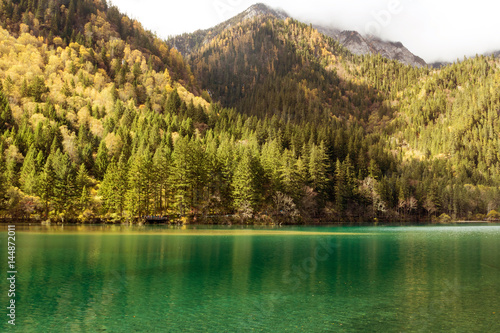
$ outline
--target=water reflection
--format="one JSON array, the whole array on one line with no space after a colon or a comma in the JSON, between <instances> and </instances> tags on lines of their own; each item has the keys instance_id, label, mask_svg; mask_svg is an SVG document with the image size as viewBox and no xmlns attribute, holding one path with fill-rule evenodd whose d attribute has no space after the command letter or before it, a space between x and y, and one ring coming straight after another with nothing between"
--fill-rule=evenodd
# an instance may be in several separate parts
<instances>
[{"instance_id":1,"label":"water reflection","mask_svg":"<svg viewBox=\"0 0 500 333\"><path fill-rule=\"evenodd\" d=\"M344 329L348 331L440 331L445 330L474 331L499 331L500 291L498 284L500 261L500 228L495 226L465 230L369 228L352 230L347 228L326 230L332 234L296 234L271 237L264 235L218 235L214 237L165 237L157 227L136 227L147 233L124 237L131 230L121 226L76 226L69 233L66 226L36 226L31 232L18 232L19 298L19 327L25 331L75 332L104 331L122 332L139 331L216 331L221 327L228 331L259 329L274 331L293 330L316 331ZM2 293L0 299L4 305L7 296Z\"/></svg>"}]
</instances>

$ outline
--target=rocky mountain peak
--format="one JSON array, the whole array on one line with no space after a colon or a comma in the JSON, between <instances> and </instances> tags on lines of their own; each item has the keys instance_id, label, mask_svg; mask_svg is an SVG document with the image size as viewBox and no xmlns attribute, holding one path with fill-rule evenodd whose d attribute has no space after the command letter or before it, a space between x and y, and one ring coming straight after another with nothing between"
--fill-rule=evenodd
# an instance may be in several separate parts
<instances>
[{"instance_id":1,"label":"rocky mountain peak","mask_svg":"<svg viewBox=\"0 0 500 333\"><path fill-rule=\"evenodd\" d=\"M270 15L274 16L279 19L285 19L289 17L287 13L282 10L278 9L274 9L262 3L258 3L253 5L246 10L242 13L243 15L242 20L244 20L252 18L260 15L261 16Z\"/></svg>"},{"instance_id":2,"label":"rocky mountain peak","mask_svg":"<svg viewBox=\"0 0 500 333\"><path fill-rule=\"evenodd\" d=\"M320 32L336 40L354 54L360 55L379 54L386 58L399 61L405 64L420 67L427 66L426 62L421 58L412 53L400 42L395 42L385 41L375 36L364 36L359 33L360 32L347 30L343 31L334 28L315 25L315 28Z\"/></svg>"},{"instance_id":3,"label":"rocky mountain peak","mask_svg":"<svg viewBox=\"0 0 500 333\"><path fill-rule=\"evenodd\" d=\"M405 64L420 67L427 66L426 62L419 57L412 54L401 42L392 42L384 41L377 37L369 36L364 36L356 31L343 31L338 29L333 26L328 26L312 25L321 33L331 37L336 40L351 52L358 55L379 54L386 58L399 61ZM284 20L290 17L286 12L280 9L272 8L265 4L261 3L256 3L232 18L210 29L196 31L192 34L186 34L172 38L168 41L184 55L188 55L194 50L210 41L223 31L239 24L247 20L259 17L273 16L277 19Z\"/></svg>"}]
</instances>

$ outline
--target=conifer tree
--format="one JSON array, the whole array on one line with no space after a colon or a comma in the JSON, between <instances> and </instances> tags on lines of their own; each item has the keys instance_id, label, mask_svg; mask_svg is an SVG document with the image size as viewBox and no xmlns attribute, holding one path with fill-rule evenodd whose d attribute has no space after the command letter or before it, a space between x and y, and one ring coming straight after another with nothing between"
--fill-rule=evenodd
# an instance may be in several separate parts
<instances>
[{"instance_id":1,"label":"conifer tree","mask_svg":"<svg viewBox=\"0 0 500 333\"><path fill-rule=\"evenodd\" d=\"M49 215L49 210L50 204L54 197L55 191L55 187L56 177L52 163L52 158L49 157L46 162L44 167L40 175L38 186L37 191L38 189L38 194L42 200L44 204L45 215L46 219Z\"/></svg>"},{"instance_id":2,"label":"conifer tree","mask_svg":"<svg viewBox=\"0 0 500 333\"><path fill-rule=\"evenodd\" d=\"M153 194L152 187L153 180L152 175L152 166L151 155L148 149L144 152L139 152L132 156L129 162L128 183L128 187L126 209L134 215L142 216L152 214L151 208L152 194Z\"/></svg>"},{"instance_id":3,"label":"conifer tree","mask_svg":"<svg viewBox=\"0 0 500 333\"><path fill-rule=\"evenodd\" d=\"M109 162L108 151L106 144L103 139L100 144L97 152L96 161L95 159L96 175L97 177L102 179L106 171Z\"/></svg>"},{"instance_id":4,"label":"conifer tree","mask_svg":"<svg viewBox=\"0 0 500 333\"><path fill-rule=\"evenodd\" d=\"M341 162L337 159L335 167L335 198L336 208L338 212L343 213L345 208L345 199L346 183L344 169Z\"/></svg>"},{"instance_id":5,"label":"conifer tree","mask_svg":"<svg viewBox=\"0 0 500 333\"><path fill-rule=\"evenodd\" d=\"M76 199L80 197L81 192L77 190L75 182L75 173L68 155L58 150L52 158L54 175L54 185L52 202L53 202L56 213L70 213L75 207Z\"/></svg>"},{"instance_id":6,"label":"conifer tree","mask_svg":"<svg viewBox=\"0 0 500 333\"><path fill-rule=\"evenodd\" d=\"M89 178L87 170L84 164L82 163L79 168L76 177L75 183L77 192L81 192L83 188L88 186L89 184Z\"/></svg>"},{"instance_id":7,"label":"conifer tree","mask_svg":"<svg viewBox=\"0 0 500 333\"><path fill-rule=\"evenodd\" d=\"M33 144L31 146L25 158L24 157L23 165L20 172L20 177L19 181L23 192L30 195L34 194L37 187L37 162L36 158L38 154Z\"/></svg>"},{"instance_id":8,"label":"conifer tree","mask_svg":"<svg viewBox=\"0 0 500 333\"><path fill-rule=\"evenodd\" d=\"M244 149L235 170L232 183L234 203L236 209L240 209L248 205L253 209L257 208L259 197L256 175L256 162L250 151L248 149Z\"/></svg>"},{"instance_id":9,"label":"conifer tree","mask_svg":"<svg viewBox=\"0 0 500 333\"><path fill-rule=\"evenodd\" d=\"M89 191L85 185L82 189L82 191L81 195L79 199L79 207L81 212L85 212L89 206L91 199Z\"/></svg>"},{"instance_id":10,"label":"conifer tree","mask_svg":"<svg viewBox=\"0 0 500 333\"><path fill-rule=\"evenodd\" d=\"M188 137L180 137L175 143L172 158L174 167L171 175L172 183L175 188L175 200L178 212L183 215L190 212L193 202L194 180L193 178L195 165L194 164L194 153L192 145Z\"/></svg>"},{"instance_id":11,"label":"conifer tree","mask_svg":"<svg viewBox=\"0 0 500 333\"><path fill-rule=\"evenodd\" d=\"M328 158L325 149L323 141L319 146L312 144L310 151L309 168L310 182L312 187L319 193L323 193L326 189L328 181L327 173L328 167Z\"/></svg>"}]
</instances>

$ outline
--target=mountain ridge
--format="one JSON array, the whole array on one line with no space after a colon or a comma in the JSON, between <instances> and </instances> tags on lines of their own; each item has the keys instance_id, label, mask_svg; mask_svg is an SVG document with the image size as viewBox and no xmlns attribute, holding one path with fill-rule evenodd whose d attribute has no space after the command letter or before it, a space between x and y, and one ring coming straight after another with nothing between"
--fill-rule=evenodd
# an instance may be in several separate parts
<instances>
[{"instance_id":1,"label":"mountain ridge","mask_svg":"<svg viewBox=\"0 0 500 333\"><path fill-rule=\"evenodd\" d=\"M334 28L329 29L319 25L312 25L320 32L337 40L345 47L353 53L357 55L379 54L386 58L399 61L404 64L419 67L423 67L427 65L425 61L411 52L400 42L385 41L375 36L363 36L358 31L348 30L341 31Z\"/></svg>"},{"instance_id":2,"label":"mountain ridge","mask_svg":"<svg viewBox=\"0 0 500 333\"><path fill-rule=\"evenodd\" d=\"M316 29L321 33L332 38L337 41L354 54L358 55L379 54L389 59L399 61L404 64L419 67L423 67L427 65L425 61L411 52L400 42L385 41L375 36L363 36L358 31L343 30L323 25L311 24ZM198 30L190 34L183 34L169 39L170 44L185 56L187 56L199 47L209 42L227 28L258 16L272 16L278 19L283 20L292 17L283 10L279 9L275 9L263 3L258 3L251 6L244 11L229 19L211 28L202 30Z\"/></svg>"},{"instance_id":3,"label":"mountain ridge","mask_svg":"<svg viewBox=\"0 0 500 333\"><path fill-rule=\"evenodd\" d=\"M170 37L167 41L183 55L187 56L201 46L208 43L219 34L226 29L250 19L251 19L257 16L273 16L279 19L285 19L289 16L282 10L272 8L262 3L258 3L251 6L244 11L227 20L207 29L200 29L193 32Z\"/></svg>"}]
</instances>

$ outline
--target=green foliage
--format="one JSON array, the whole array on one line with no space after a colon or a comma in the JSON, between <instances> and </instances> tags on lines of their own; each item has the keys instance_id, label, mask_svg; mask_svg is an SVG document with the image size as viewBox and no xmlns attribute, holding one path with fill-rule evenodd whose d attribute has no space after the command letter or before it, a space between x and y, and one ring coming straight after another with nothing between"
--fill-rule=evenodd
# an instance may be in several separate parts
<instances>
[{"instance_id":1,"label":"green foliage","mask_svg":"<svg viewBox=\"0 0 500 333\"><path fill-rule=\"evenodd\" d=\"M487 215L487 219L490 221L496 221L500 220L500 213L495 210L491 210Z\"/></svg>"},{"instance_id":2,"label":"green foliage","mask_svg":"<svg viewBox=\"0 0 500 333\"><path fill-rule=\"evenodd\" d=\"M37 188L37 194L42 200L44 204L45 210L45 216L48 217L50 204L55 197L55 188L54 188L56 181L56 177L51 157L46 162L44 167L40 175L39 182Z\"/></svg>"},{"instance_id":3,"label":"green foliage","mask_svg":"<svg viewBox=\"0 0 500 333\"><path fill-rule=\"evenodd\" d=\"M233 183L232 181L234 204L238 210L248 205L254 209L259 205L260 194L258 174L258 161L255 159L250 150L244 149L234 172Z\"/></svg>"},{"instance_id":4,"label":"green foliage","mask_svg":"<svg viewBox=\"0 0 500 333\"><path fill-rule=\"evenodd\" d=\"M95 162L96 172L97 177L102 178L104 175L108 166L109 158L108 154L108 150L105 142L101 140L97 154Z\"/></svg>"},{"instance_id":5,"label":"green foliage","mask_svg":"<svg viewBox=\"0 0 500 333\"><path fill-rule=\"evenodd\" d=\"M354 56L328 37L297 21L258 17L226 27L221 26L206 35L186 36L172 40L182 51L191 50L189 63L174 49L104 2L80 1L64 2L66 11L60 11L62 1L5 1L0 17L7 31L1 29L0 76L0 208L5 216L27 216L43 212L46 217L111 216L134 216L176 214L201 216L237 214L244 219L266 215L294 221L318 218L361 220L372 218L400 220L444 216L471 218L500 205L500 76L498 59L477 57L436 70L414 68L376 56Z\"/></svg>"},{"instance_id":6,"label":"green foliage","mask_svg":"<svg viewBox=\"0 0 500 333\"><path fill-rule=\"evenodd\" d=\"M439 216L438 221L441 223L447 223L451 222L451 217L448 215L444 213Z\"/></svg>"},{"instance_id":7,"label":"green foliage","mask_svg":"<svg viewBox=\"0 0 500 333\"><path fill-rule=\"evenodd\" d=\"M35 191L37 187L37 164L36 160L37 152L33 145L32 145L29 150L24 160L23 165L20 171L20 179L21 189L27 194L31 195L35 194Z\"/></svg>"},{"instance_id":8,"label":"green foliage","mask_svg":"<svg viewBox=\"0 0 500 333\"><path fill-rule=\"evenodd\" d=\"M21 88L21 95L24 97L33 97L34 101L39 103L42 102L43 95L49 92L49 88L45 85L45 81L43 77L37 76L29 84L25 79L23 82Z\"/></svg>"}]
</instances>

